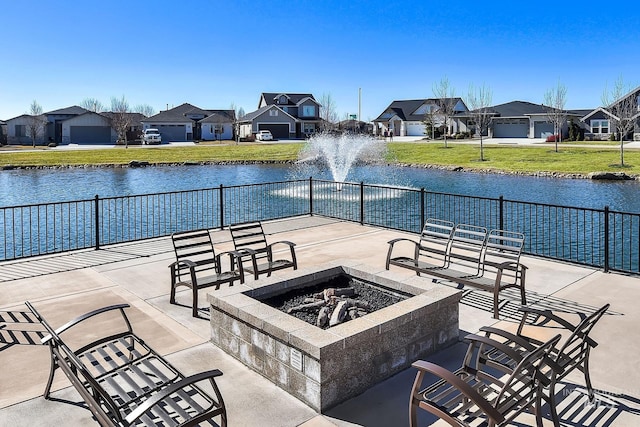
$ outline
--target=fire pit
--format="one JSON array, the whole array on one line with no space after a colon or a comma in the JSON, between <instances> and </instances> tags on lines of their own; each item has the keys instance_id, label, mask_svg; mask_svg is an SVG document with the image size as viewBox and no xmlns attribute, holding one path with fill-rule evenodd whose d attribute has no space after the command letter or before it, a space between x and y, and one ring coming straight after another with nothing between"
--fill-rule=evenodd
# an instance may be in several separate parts
<instances>
[{"instance_id":1,"label":"fire pit","mask_svg":"<svg viewBox=\"0 0 640 427\"><path fill-rule=\"evenodd\" d=\"M389 279L389 271L381 271L379 276L363 270L376 271L370 267L331 266L318 269L308 273L292 272L271 279L223 289L210 293L212 342L222 349L310 406L320 412L363 392L375 384L408 367L414 361L452 344L458 339L458 313L459 291L413 277L402 282ZM285 311L293 307L341 299L347 300L371 292L380 292L383 296L366 297L368 305L376 305L378 300L391 299L388 305L366 313L356 305L353 319L332 325L318 326L318 314L303 309L294 311L309 313L310 321L302 320ZM271 307L279 302L288 301L284 311ZM325 289L333 289L333 295L325 296Z\"/></svg>"},{"instance_id":2,"label":"fire pit","mask_svg":"<svg viewBox=\"0 0 640 427\"><path fill-rule=\"evenodd\" d=\"M389 306L412 296L411 294L379 286L374 284L345 274L342 274L313 286L307 286L303 288L297 288L281 294L260 300L268 305L304 321L324 329L355 319Z\"/></svg>"}]
</instances>

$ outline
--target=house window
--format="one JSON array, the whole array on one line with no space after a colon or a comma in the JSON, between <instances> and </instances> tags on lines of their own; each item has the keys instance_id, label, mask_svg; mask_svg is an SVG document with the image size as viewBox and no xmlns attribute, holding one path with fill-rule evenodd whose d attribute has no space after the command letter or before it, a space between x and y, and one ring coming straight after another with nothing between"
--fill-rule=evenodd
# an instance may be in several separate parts
<instances>
[{"instance_id":1,"label":"house window","mask_svg":"<svg viewBox=\"0 0 640 427\"><path fill-rule=\"evenodd\" d=\"M600 134L605 134L609 133L609 120L592 120L591 123L591 133Z\"/></svg>"},{"instance_id":2,"label":"house window","mask_svg":"<svg viewBox=\"0 0 640 427\"><path fill-rule=\"evenodd\" d=\"M288 107L284 106L286 107L281 107L284 112L287 113L289 112Z\"/></svg>"},{"instance_id":3,"label":"house window","mask_svg":"<svg viewBox=\"0 0 640 427\"><path fill-rule=\"evenodd\" d=\"M315 117L315 106L313 105L304 105L303 107L302 116L307 117Z\"/></svg>"},{"instance_id":4,"label":"house window","mask_svg":"<svg viewBox=\"0 0 640 427\"><path fill-rule=\"evenodd\" d=\"M286 96L282 95L279 98L278 103L281 104L285 104L287 103L287 99Z\"/></svg>"},{"instance_id":5,"label":"house window","mask_svg":"<svg viewBox=\"0 0 640 427\"><path fill-rule=\"evenodd\" d=\"M303 128L303 132L306 134L311 134L315 132L315 124L313 123L304 123Z\"/></svg>"},{"instance_id":6,"label":"house window","mask_svg":"<svg viewBox=\"0 0 640 427\"><path fill-rule=\"evenodd\" d=\"M278 116L278 110L274 109L271 109L269 112L269 116L273 117Z\"/></svg>"},{"instance_id":7,"label":"house window","mask_svg":"<svg viewBox=\"0 0 640 427\"><path fill-rule=\"evenodd\" d=\"M15 136L18 137L26 137L26 125L15 125Z\"/></svg>"},{"instance_id":8,"label":"house window","mask_svg":"<svg viewBox=\"0 0 640 427\"><path fill-rule=\"evenodd\" d=\"M214 133L217 134L222 134L223 132L223 125L221 124L217 124L216 126L215 124Z\"/></svg>"}]
</instances>

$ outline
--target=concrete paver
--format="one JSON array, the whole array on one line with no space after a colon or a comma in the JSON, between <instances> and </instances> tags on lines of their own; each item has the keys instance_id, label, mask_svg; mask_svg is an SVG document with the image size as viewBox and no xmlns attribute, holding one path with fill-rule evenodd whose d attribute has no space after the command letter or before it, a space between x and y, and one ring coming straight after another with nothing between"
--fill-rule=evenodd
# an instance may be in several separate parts
<instances>
[{"instance_id":1,"label":"concrete paver","mask_svg":"<svg viewBox=\"0 0 640 427\"><path fill-rule=\"evenodd\" d=\"M230 426L326 427L408 425L408 395L415 373L410 368L320 415L209 342L210 332L208 321L191 317L189 292L180 293L177 300L185 306L168 304L169 278L167 266L172 260L169 239L160 239L156 253L143 257L29 278L0 282L0 310L26 310L23 301L30 300L55 325L96 307L123 301L131 304L130 315L135 331L186 374L218 367L224 372L218 383L228 406ZM579 388L583 384L580 376L570 376L560 396L561 418L566 425L640 425L640 373L634 369L640 338L640 313L635 302L640 298L640 278L606 273L588 268L525 256L523 262L528 266L527 287L531 302L563 310L570 315L611 302L611 310L594 329L593 336L600 344L592 353L591 371L594 384L607 404L587 405ZM0 425L95 425L86 409L78 406L79 396L60 373L54 384L56 400L46 401L41 397L49 370L48 348L41 346L15 346L4 348L0 346ZM302 217L265 224L265 229L273 240L295 241L301 271L328 262L362 265L385 276L430 283L430 279L399 268L384 269L387 241L404 233L322 218ZM504 308L505 317L497 322L492 318L490 294L474 290L463 297L460 306L460 335L497 323L502 327L513 328L516 320L517 294ZM452 369L459 365L466 346L460 343L434 355L430 360ZM218 249L231 249L228 230L211 232ZM206 294L214 290L200 290L202 313L206 316ZM437 421L426 414L420 414L421 425L428 425ZM518 419L524 425L534 425L533 418L526 415ZM134 245L122 245L119 250L135 252ZM246 285L251 286L253 278L249 277Z\"/></svg>"}]
</instances>

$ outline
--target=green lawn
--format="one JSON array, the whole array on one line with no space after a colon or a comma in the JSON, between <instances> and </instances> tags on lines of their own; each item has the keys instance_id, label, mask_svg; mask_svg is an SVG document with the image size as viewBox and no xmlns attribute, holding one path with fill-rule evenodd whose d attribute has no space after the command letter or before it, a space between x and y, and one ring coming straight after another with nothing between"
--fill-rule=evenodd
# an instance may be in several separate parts
<instances>
[{"instance_id":1,"label":"green lawn","mask_svg":"<svg viewBox=\"0 0 640 427\"><path fill-rule=\"evenodd\" d=\"M620 167L620 152L613 147L596 146L588 147L563 146L556 153L553 146L488 146L484 148L485 161L480 161L479 145L459 144L452 143L445 149L441 143L389 143L389 161L417 165L453 166L474 169L529 173L545 172L585 174L595 171L609 171L640 175L640 150L626 149L625 154L625 168ZM126 164L133 160L158 164L169 163L231 161L295 161L304 143L289 144L269 144L213 145L186 147L121 147L91 150L45 150L12 152L0 151L0 167L13 166L96 165Z\"/></svg>"}]
</instances>

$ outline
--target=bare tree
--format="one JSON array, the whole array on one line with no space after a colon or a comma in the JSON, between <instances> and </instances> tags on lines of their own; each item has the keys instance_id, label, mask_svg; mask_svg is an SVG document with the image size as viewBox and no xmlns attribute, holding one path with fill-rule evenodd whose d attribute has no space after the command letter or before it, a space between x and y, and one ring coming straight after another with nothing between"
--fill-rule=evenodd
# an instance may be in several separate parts
<instances>
[{"instance_id":1,"label":"bare tree","mask_svg":"<svg viewBox=\"0 0 640 427\"><path fill-rule=\"evenodd\" d=\"M131 125L131 117L129 105L124 95L121 98L111 97L111 120L112 128L116 131L119 142L124 140L125 148L128 148L127 132Z\"/></svg>"},{"instance_id":2,"label":"bare tree","mask_svg":"<svg viewBox=\"0 0 640 427\"><path fill-rule=\"evenodd\" d=\"M155 109L151 106L147 104L138 104L133 108L133 112L141 114L146 117L150 117L156 114L156 113Z\"/></svg>"},{"instance_id":3,"label":"bare tree","mask_svg":"<svg viewBox=\"0 0 640 427\"><path fill-rule=\"evenodd\" d=\"M320 117L322 121L322 130L325 131L331 129L338 120L338 114L336 108L335 100L330 93L323 93L319 103L320 103Z\"/></svg>"},{"instance_id":4,"label":"bare tree","mask_svg":"<svg viewBox=\"0 0 640 427\"><path fill-rule=\"evenodd\" d=\"M623 141L626 135L634 129L639 109L638 103L638 99L632 91L630 86L624 84L623 78L619 77L611 91L608 91L606 87L602 97L602 101L605 106L605 110L609 112L611 120L614 124L620 140L620 165L624 167L624 145Z\"/></svg>"},{"instance_id":5,"label":"bare tree","mask_svg":"<svg viewBox=\"0 0 640 427\"><path fill-rule=\"evenodd\" d=\"M476 88L472 85L470 85L468 97L469 106L472 107L470 113L475 123L476 129L480 137L480 160L484 162L483 135L486 130L487 130L492 117L493 113L490 107L492 103L492 90L484 85Z\"/></svg>"},{"instance_id":6,"label":"bare tree","mask_svg":"<svg viewBox=\"0 0 640 427\"><path fill-rule=\"evenodd\" d=\"M245 111L242 107L238 107L235 103L231 103L230 108L234 113L233 121L234 137L236 144L240 143L239 142L240 136L240 128L241 120L245 115Z\"/></svg>"},{"instance_id":7,"label":"bare tree","mask_svg":"<svg viewBox=\"0 0 640 427\"><path fill-rule=\"evenodd\" d=\"M44 136L44 131L46 127L47 122L47 118L43 114L43 109L35 99L30 105L29 114L28 124L27 124L29 135L32 140L33 147L35 147L37 138L41 135Z\"/></svg>"},{"instance_id":8,"label":"bare tree","mask_svg":"<svg viewBox=\"0 0 640 427\"><path fill-rule=\"evenodd\" d=\"M444 127L444 143L446 149L447 147L447 136L449 132L449 126L455 111L456 102L455 95L455 89L450 84L448 78L444 77L440 82L434 85L433 92L436 98L438 98L439 108L438 113L442 116Z\"/></svg>"},{"instance_id":9,"label":"bare tree","mask_svg":"<svg viewBox=\"0 0 640 427\"><path fill-rule=\"evenodd\" d=\"M565 110L567 88L559 82L556 87L547 91L544 97L544 107L547 113L547 117L552 123L554 127L554 131L555 151L558 152L558 143L562 141L562 130L566 121L567 114Z\"/></svg>"},{"instance_id":10,"label":"bare tree","mask_svg":"<svg viewBox=\"0 0 640 427\"><path fill-rule=\"evenodd\" d=\"M440 121L439 120L438 110L435 105L428 105L426 108L424 123L427 137L429 137L428 133L430 133L431 139L435 139L435 130L439 125Z\"/></svg>"},{"instance_id":11,"label":"bare tree","mask_svg":"<svg viewBox=\"0 0 640 427\"><path fill-rule=\"evenodd\" d=\"M105 107L104 106L100 101L95 98L85 98L80 104L81 107L93 112L98 113L105 111Z\"/></svg>"}]
</instances>

